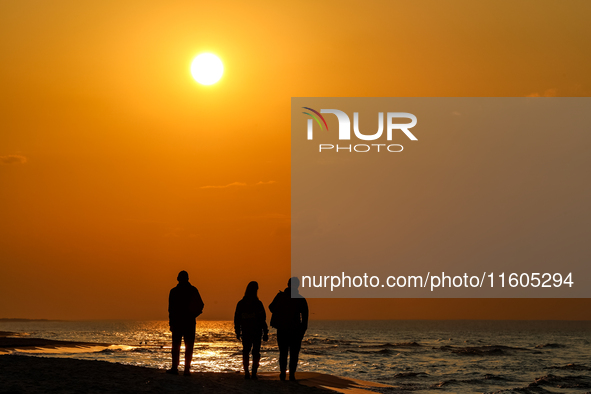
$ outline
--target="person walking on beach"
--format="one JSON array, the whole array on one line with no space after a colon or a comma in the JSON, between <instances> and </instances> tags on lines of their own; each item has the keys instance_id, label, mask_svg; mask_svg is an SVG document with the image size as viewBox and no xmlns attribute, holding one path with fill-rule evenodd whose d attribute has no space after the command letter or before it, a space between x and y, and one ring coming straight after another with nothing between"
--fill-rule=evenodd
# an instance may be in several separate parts
<instances>
[{"instance_id":1,"label":"person walking on beach","mask_svg":"<svg viewBox=\"0 0 591 394\"><path fill-rule=\"evenodd\" d=\"M168 308L170 329L172 333L172 368L166 371L168 374L178 374L178 368L180 360L180 351L182 339L184 338L185 348L185 362L184 375L189 377L195 339L196 322L195 319L203 312L204 304L197 288L189 283L189 274L184 270L179 272L177 278L178 282L177 286L171 289L169 296L169 304Z\"/></svg>"},{"instance_id":2,"label":"person walking on beach","mask_svg":"<svg viewBox=\"0 0 591 394\"><path fill-rule=\"evenodd\" d=\"M259 284L255 281L251 281L247 286L244 296L237 304L234 317L234 326L237 339L242 341L243 348L242 352L243 356L243 363L245 374L245 379L257 380L257 372L259 365L260 359L261 337L263 341L268 341L268 329L266 321L266 314L265 309L257 294ZM249 372L249 354L252 348L253 357L252 370L252 376Z\"/></svg>"},{"instance_id":3,"label":"person walking on beach","mask_svg":"<svg viewBox=\"0 0 591 394\"><path fill-rule=\"evenodd\" d=\"M288 353L289 353L289 381L295 381L295 375L297 368L299 354L301 347L301 343L308 327L308 319L309 313L307 301L299 292L300 280L296 277L292 277L288 282L287 287L283 292L279 292L274 299L269 308L272 313L271 326L277 329L277 339L279 350L280 379L285 381L286 377Z\"/></svg>"}]
</instances>

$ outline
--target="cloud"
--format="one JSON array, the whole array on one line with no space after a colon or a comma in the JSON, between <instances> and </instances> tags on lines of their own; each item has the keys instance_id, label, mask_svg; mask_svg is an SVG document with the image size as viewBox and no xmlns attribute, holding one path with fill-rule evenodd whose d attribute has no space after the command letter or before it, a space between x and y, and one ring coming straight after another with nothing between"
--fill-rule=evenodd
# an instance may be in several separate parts
<instances>
[{"instance_id":1,"label":"cloud","mask_svg":"<svg viewBox=\"0 0 591 394\"><path fill-rule=\"evenodd\" d=\"M245 183L241 182L235 182L225 185L211 185L199 187L199 189L221 189L228 188L236 186L249 186ZM272 180L268 181L260 181L254 184L250 185L250 186L267 185L273 184L277 182Z\"/></svg>"},{"instance_id":2,"label":"cloud","mask_svg":"<svg viewBox=\"0 0 591 394\"><path fill-rule=\"evenodd\" d=\"M584 86L580 84L570 84L572 85L562 86L559 88L553 88L547 89L542 92L533 92L525 97L587 97L591 96L591 90L589 86Z\"/></svg>"},{"instance_id":3,"label":"cloud","mask_svg":"<svg viewBox=\"0 0 591 394\"><path fill-rule=\"evenodd\" d=\"M0 156L0 164L23 164L27 162L27 158L23 156L19 155L9 155L5 156Z\"/></svg>"},{"instance_id":4,"label":"cloud","mask_svg":"<svg viewBox=\"0 0 591 394\"><path fill-rule=\"evenodd\" d=\"M548 89L542 93L535 92L528 95L525 97L557 97L558 90L556 89Z\"/></svg>"},{"instance_id":5,"label":"cloud","mask_svg":"<svg viewBox=\"0 0 591 394\"><path fill-rule=\"evenodd\" d=\"M266 213L266 214L251 216L244 216L243 219L250 220L268 220L270 219L275 220L286 221L290 221L290 215L283 214L277 213Z\"/></svg>"},{"instance_id":6,"label":"cloud","mask_svg":"<svg viewBox=\"0 0 591 394\"><path fill-rule=\"evenodd\" d=\"M246 183L238 182L234 182L226 185L213 185L203 186L199 188L201 189L219 189L232 187L237 186L246 186Z\"/></svg>"}]
</instances>

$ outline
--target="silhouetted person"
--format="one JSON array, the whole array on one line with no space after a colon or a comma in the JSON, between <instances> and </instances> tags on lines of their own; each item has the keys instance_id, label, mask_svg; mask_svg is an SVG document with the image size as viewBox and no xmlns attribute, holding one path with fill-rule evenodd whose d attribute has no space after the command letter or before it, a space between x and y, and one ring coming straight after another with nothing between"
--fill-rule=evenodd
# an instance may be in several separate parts
<instances>
[{"instance_id":1,"label":"silhouetted person","mask_svg":"<svg viewBox=\"0 0 591 394\"><path fill-rule=\"evenodd\" d=\"M245 374L245 379L250 379L249 368L249 354L252 348L253 359L252 372L252 379L257 379L257 372L259 365L260 359L261 337L263 341L268 341L268 329L266 321L266 314L264 306L257 296L258 284L256 281L251 281L247 286L244 297L237 303L234 319L234 326L237 339L242 340L243 350L243 363Z\"/></svg>"},{"instance_id":2,"label":"silhouetted person","mask_svg":"<svg viewBox=\"0 0 591 394\"><path fill-rule=\"evenodd\" d=\"M187 271L181 271L177 276L178 285L171 290L169 296L169 323L172 334L172 367L166 373L174 374L178 374L178 367L180 359L180 351L182 339L184 338L185 348L185 364L184 375L190 375L190 369L192 358L195 339L196 321L194 319L202 313L204 305L198 290L189 283L189 277Z\"/></svg>"},{"instance_id":3,"label":"silhouetted person","mask_svg":"<svg viewBox=\"0 0 591 394\"><path fill-rule=\"evenodd\" d=\"M289 352L289 379L295 382L295 374L297 369L298 359L302 341L308 326L308 317L309 313L308 306L306 299L299 294L299 289L300 282L297 277L292 277L288 282L288 286L283 292L279 292L274 299L269 308L272 313L271 326L277 328L277 339L279 350L280 379L285 380L286 376L288 352Z\"/></svg>"}]
</instances>

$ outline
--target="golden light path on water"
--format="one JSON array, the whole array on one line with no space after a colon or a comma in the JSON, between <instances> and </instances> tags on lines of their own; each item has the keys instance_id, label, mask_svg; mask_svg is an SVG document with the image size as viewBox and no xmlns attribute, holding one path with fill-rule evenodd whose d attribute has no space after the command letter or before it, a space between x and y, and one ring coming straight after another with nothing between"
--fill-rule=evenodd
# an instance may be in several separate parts
<instances>
[{"instance_id":1,"label":"golden light path on water","mask_svg":"<svg viewBox=\"0 0 591 394\"><path fill-rule=\"evenodd\" d=\"M242 367L242 346L235 337L232 322L198 321L196 328L196 337L191 368L196 371L229 372L239 371ZM142 362L138 359L138 364L148 363L153 366L157 364L160 368L167 368L170 364L170 354L172 335L166 322L144 322L144 326L138 328L133 337L138 339L140 343L135 353L141 353L144 349L151 358ZM274 339L267 343L263 342L261 351L262 355L260 364L262 369L270 371L277 369L276 344ZM185 347L183 342L181 346L181 368L184 368L184 357ZM151 349L156 350L150 353ZM123 337L126 333L121 333Z\"/></svg>"}]
</instances>

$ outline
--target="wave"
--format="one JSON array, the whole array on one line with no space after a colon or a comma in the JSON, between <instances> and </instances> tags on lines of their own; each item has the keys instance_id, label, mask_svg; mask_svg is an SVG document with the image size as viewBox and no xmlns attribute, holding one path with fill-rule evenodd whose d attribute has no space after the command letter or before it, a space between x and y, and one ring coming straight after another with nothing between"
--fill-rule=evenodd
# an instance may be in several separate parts
<instances>
[{"instance_id":1,"label":"wave","mask_svg":"<svg viewBox=\"0 0 591 394\"><path fill-rule=\"evenodd\" d=\"M484 356L489 355L500 355L507 354L508 351L518 351L529 350L524 348L515 347L499 345L490 345L471 347L459 347L447 345L438 348L436 347L433 349L438 349L442 351L447 351L455 354L466 355L480 355Z\"/></svg>"},{"instance_id":2,"label":"wave","mask_svg":"<svg viewBox=\"0 0 591 394\"><path fill-rule=\"evenodd\" d=\"M320 355L325 356L329 354L325 351L317 349L303 348L302 349L302 353L308 355Z\"/></svg>"},{"instance_id":3,"label":"wave","mask_svg":"<svg viewBox=\"0 0 591 394\"><path fill-rule=\"evenodd\" d=\"M563 366L551 366L544 368L547 369L554 369L564 370L585 371L591 371L591 367L571 363Z\"/></svg>"},{"instance_id":4,"label":"wave","mask_svg":"<svg viewBox=\"0 0 591 394\"><path fill-rule=\"evenodd\" d=\"M308 338L304 339L303 343L311 345L350 345L358 341L347 340L331 339L327 338L323 338L311 337L312 338Z\"/></svg>"},{"instance_id":5,"label":"wave","mask_svg":"<svg viewBox=\"0 0 591 394\"><path fill-rule=\"evenodd\" d=\"M114 345L98 351L95 353L105 353L109 354L114 353L154 353L162 351L162 347L155 348L155 347L150 348L146 347L136 347L121 345Z\"/></svg>"},{"instance_id":6,"label":"wave","mask_svg":"<svg viewBox=\"0 0 591 394\"><path fill-rule=\"evenodd\" d=\"M370 350L364 350L348 349L344 351L351 353L364 354L380 354L385 355L396 354L399 353L395 351L390 349Z\"/></svg>"},{"instance_id":7,"label":"wave","mask_svg":"<svg viewBox=\"0 0 591 394\"><path fill-rule=\"evenodd\" d=\"M540 394L553 393L541 387L531 387L527 386L525 387L519 387L504 389L492 392L486 392L483 394L510 394L514 393L525 394Z\"/></svg>"},{"instance_id":8,"label":"wave","mask_svg":"<svg viewBox=\"0 0 591 394\"><path fill-rule=\"evenodd\" d=\"M586 376L560 376L549 374L541 377L537 378L533 382L526 386L499 390L497 391L486 393L487 394L512 393L552 393L545 388L572 389L591 389L591 378Z\"/></svg>"},{"instance_id":9,"label":"wave","mask_svg":"<svg viewBox=\"0 0 591 394\"><path fill-rule=\"evenodd\" d=\"M428 374L424 372L400 372L402 373L397 373L392 377L398 379L411 378L415 377L428 376Z\"/></svg>"},{"instance_id":10,"label":"wave","mask_svg":"<svg viewBox=\"0 0 591 394\"><path fill-rule=\"evenodd\" d=\"M566 346L566 345L555 343L548 343L544 344L536 345L535 347L539 349L542 348L565 348Z\"/></svg>"},{"instance_id":11,"label":"wave","mask_svg":"<svg viewBox=\"0 0 591 394\"><path fill-rule=\"evenodd\" d=\"M507 378L503 377L504 376L490 374L486 374L480 378L462 379L452 379L446 380L433 384L430 388L440 388L456 384L460 385L464 385L469 384L469 385L490 383L492 381L507 381Z\"/></svg>"},{"instance_id":12,"label":"wave","mask_svg":"<svg viewBox=\"0 0 591 394\"><path fill-rule=\"evenodd\" d=\"M591 378L584 376L558 376L550 374L535 379L535 381L529 385L530 387L541 386L548 386L558 388L574 388L587 389L591 388Z\"/></svg>"},{"instance_id":13,"label":"wave","mask_svg":"<svg viewBox=\"0 0 591 394\"><path fill-rule=\"evenodd\" d=\"M375 345L364 345L358 347L360 348L406 348L421 347L420 343L414 342L402 342L398 343L387 343Z\"/></svg>"}]
</instances>

